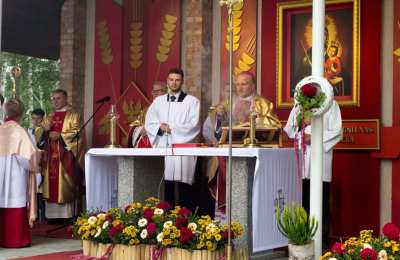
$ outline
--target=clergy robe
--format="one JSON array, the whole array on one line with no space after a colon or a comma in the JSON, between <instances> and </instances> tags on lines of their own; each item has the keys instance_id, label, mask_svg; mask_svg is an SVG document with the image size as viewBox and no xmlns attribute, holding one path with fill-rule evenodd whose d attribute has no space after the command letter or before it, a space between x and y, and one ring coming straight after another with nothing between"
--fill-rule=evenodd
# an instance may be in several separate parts
<instances>
[{"instance_id":1,"label":"clergy robe","mask_svg":"<svg viewBox=\"0 0 400 260\"><path fill-rule=\"evenodd\" d=\"M61 138L56 141L52 141L48 136L48 131L43 138L45 155L42 161L44 180L42 185L43 191L43 196L46 200L46 218L69 218L74 216L74 202L78 197L80 187L81 189L83 174L83 159L85 151L84 133L82 132L78 141L72 140L82 125L82 118L80 114L73 111L68 106L47 116L43 124L45 129L50 129L50 131L55 131L61 133Z\"/></svg>"},{"instance_id":2,"label":"clergy robe","mask_svg":"<svg viewBox=\"0 0 400 260\"><path fill-rule=\"evenodd\" d=\"M340 109L335 100L332 105L328 111L323 115L323 147L324 155L323 176L323 182L330 182L332 177L332 166L333 148L342 138L342 123ZM302 142L301 137L301 133L298 126L296 121L296 117L298 112L298 108L294 107L291 112L284 130L287 134L289 138L299 138L299 150ZM304 178L309 179L310 177L311 149L311 145L306 145L304 157L304 166L302 174ZM307 125L304 131L305 134L312 134L311 125Z\"/></svg>"},{"instance_id":3,"label":"clergy robe","mask_svg":"<svg viewBox=\"0 0 400 260\"><path fill-rule=\"evenodd\" d=\"M35 176L33 171L38 171L39 153L29 136L26 130L20 126L17 122L10 120L0 126L0 247L23 247L29 245L31 241L28 222L32 224L36 217L36 185ZM26 207L29 206L29 214Z\"/></svg>"},{"instance_id":4,"label":"clergy robe","mask_svg":"<svg viewBox=\"0 0 400 260\"><path fill-rule=\"evenodd\" d=\"M273 103L259 95L252 95L244 98L238 97L234 97L232 109L232 120L234 126L249 126L249 118L252 108L258 115L256 123L264 126L272 126L280 128L281 124L273 109ZM225 210L225 205L226 165L226 160L222 157L214 157L210 159L207 167L207 171L210 193L217 201L217 207L223 211ZM202 133L206 142L216 144L218 142L222 132L222 126L227 126L228 122L229 101L225 101L223 104L227 112L223 115L217 115L215 111L211 111L203 125Z\"/></svg>"},{"instance_id":5,"label":"clergy robe","mask_svg":"<svg viewBox=\"0 0 400 260\"><path fill-rule=\"evenodd\" d=\"M168 94L157 97L150 106L147 112L145 122L145 128L148 136L153 147L170 147L174 144L178 144L195 142L200 132L199 118L200 114L200 101L195 97L180 91L176 100L172 103ZM196 161L196 157L192 156L165 156L165 180L183 182L188 184L192 184L194 180L194 174ZM169 124L171 131L170 135L161 133L160 126L163 122Z\"/></svg>"}]
</instances>

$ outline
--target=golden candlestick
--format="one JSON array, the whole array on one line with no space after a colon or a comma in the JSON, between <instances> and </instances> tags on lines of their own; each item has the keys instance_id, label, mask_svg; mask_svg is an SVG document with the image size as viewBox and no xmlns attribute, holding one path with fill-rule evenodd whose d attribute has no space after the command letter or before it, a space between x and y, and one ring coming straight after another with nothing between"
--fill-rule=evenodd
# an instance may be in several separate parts
<instances>
[{"instance_id":1,"label":"golden candlestick","mask_svg":"<svg viewBox=\"0 0 400 260\"><path fill-rule=\"evenodd\" d=\"M244 146L247 147L259 147L259 144L257 139L256 138L256 121L258 114L258 113L254 111L250 113L249 119L250 125L250 129L249 138L246 138L244 141Z\"/></svg>"},{"instance_id":2,"label":"golden candlestick","mask_svg":"<svg viewBox=\"0 0 400 260\"><path fill-rule=\"evenodd\" d=\"M111 107L107 115L110 121L110 137L109 144L105 147L110 148L117 148L121 146L116 143L117 126L117 121L119 117L119 115L116 108L116 105L111 105Z\"/></svg>"}]
</instances>

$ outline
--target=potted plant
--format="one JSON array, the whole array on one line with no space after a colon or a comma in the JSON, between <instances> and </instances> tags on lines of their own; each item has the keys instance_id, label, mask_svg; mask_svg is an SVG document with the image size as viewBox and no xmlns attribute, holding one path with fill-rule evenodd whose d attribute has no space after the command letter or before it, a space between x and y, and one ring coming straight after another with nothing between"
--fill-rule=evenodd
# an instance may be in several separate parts
<instances>
[{"instance_id":1,"label":"potted plant","mask_svg":"<svg viewBox=\"0 0 400 260\"><path fill-rule=\"evenodd\" d=\"M291 205L286 204L282 210L278 205L276 208L276 215L277 225L279 230L289 241L288 247L289 255L289 259L298 260L309 260L314 259L314 243L313 238L316 232L318 227L318 223L314 217L310 217L304 209L304 208L293 202Z\"/></svg>"}]
</instances>

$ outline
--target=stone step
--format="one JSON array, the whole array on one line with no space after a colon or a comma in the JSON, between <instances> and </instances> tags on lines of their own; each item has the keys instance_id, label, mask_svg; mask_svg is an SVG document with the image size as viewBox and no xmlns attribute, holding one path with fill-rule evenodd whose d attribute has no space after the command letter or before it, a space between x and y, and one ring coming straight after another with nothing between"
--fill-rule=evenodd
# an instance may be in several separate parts
<instances>
[{"instance_id":1,"label":"stone step","mask_svg":"<svg viewBox=\"0 0 400 260\"><path fill-rule=\"evenodd\" d=\"M251 256L250 259L253 260L268 260L272 259L287 260L286 253L285 251L267 251L269 252L264 252L260 254L256 254Z\"/></svg>"}]
</instances>

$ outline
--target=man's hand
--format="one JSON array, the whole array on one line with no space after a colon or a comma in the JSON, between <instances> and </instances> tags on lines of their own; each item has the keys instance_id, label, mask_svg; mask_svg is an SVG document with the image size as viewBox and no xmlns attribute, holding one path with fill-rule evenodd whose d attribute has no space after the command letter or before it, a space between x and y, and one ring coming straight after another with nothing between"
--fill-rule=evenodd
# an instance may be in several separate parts
<instances>
[{"instance_id":1,"label":"man's hand","mask_svg":"<svg viewBox=\"0 0 400 260\"><path fill-rule=\"evenodd\" d=\"M60 137L60 133L53 131L51 131L49 135L49 138L54 141L58 140Z\"/></svg>"},{"instance_id":2,"label":"man's hand","mask_svg":"<svg viewBox=\"0 0 400 260\"><path fill-rule=\"evenodd\" d=\"M311 135L309 134L304 134L304 142L306 145L310 145L311 143Z\"/></svg>"},{"instance_id":3,"label":"man's hand","mask_svg":"<svg viewBox=\"0 0 400 260\"><path fill-rule=\"evenodd\" d=\"M165 133L171 133L171 130L168 124L164 123L163 122L160 126L161 131L163 131Z\"/></svg>"}]
</instances>

